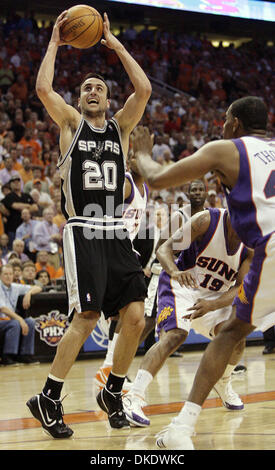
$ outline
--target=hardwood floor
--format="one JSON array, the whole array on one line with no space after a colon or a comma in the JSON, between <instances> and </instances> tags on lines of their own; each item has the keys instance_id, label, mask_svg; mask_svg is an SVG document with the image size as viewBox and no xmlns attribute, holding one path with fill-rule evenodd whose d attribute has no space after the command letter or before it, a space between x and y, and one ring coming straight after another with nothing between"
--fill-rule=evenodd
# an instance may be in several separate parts
<instances>
[{"instance_id":1,"label":"hardwood floor","mask_svg":"<svg viewBox=\"0 0 275 470\"><path fill-rule=\"evenodd\" d=\"M74 429L74 436L68 440L54 440L43 432L39 422L32 418L25 404L30 397L42 389L50 364L0 368L1 381L0 386L1 397L0 408L0 450L87 450L91 451L146 450L156 451L155 435L177 415L190 389L202 352L186 352L182 358L169 358L163 368L150 386L146 397L148 405L143 411L150 417L151 425L146 428L135 428L125 431L111 429L106 418L106 414L99 410L95 399L96 393L93 377L103 361L99 359L77 361L70 372L64 386L63 395L68 394L63 403L65 412L64 420ZM193 440L196 450L275 450L275 444L275 354L262 356L263 346L250 346L245 349L244 362L248 370L245 374L233 377L232 386L242 397L246 407L243 411L233 412L226 411L214 392L211 392L205 403L196 428L196 435ZM128 375L133 380L143 357L138 356L134 360Z\"/></svg>"}]
</instances>

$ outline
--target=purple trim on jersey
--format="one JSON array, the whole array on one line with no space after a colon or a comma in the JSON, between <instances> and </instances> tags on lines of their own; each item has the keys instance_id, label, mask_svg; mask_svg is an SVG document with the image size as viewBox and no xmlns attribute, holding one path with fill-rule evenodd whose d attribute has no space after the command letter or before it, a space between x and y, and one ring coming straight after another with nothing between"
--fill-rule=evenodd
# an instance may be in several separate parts
<instances>
[{"instance_id":1,"label":"purple trim on jersey","mask_svg":"<svg viewBox=\"0 0 275 470\"><path fill-rule=\"evenodd\" d=\"M146 201L148 201L149 191L149 189L146 183L144 183L144 186L143 184L146 194Z\"/></svg>"},{"instance_id":2,"label":"purple trim on jersey","mask_svg":"<svg viewBox=\"0 0 275 470\"><path fill-rule=\"evenodd\" d=\"M129 197L124 200L124 204L127 205L131 204L132 200L133 202L135 192L134 191L134 183L129 175L126 172L125 176L129 181L131 185L131 192Z\"/></svg>"},{"instance_id":3,"label":"purple trim on jersey","mask_svg":"<svg viewBox=\"0 0 275 470\"><path fill-rule=\"evenodd\" d=\"M203 236L200 242L198 244L197 242L197 247L198 251L197 256L207 247L213 237L215 233L222 213L219 209L215 208L208 208L208 209L210 213L210 223L208 229Z\"/></svg>"},{"instance_id":4,"label":"purple trim on jersey","mask_svg":"<svg viewBox=\"0 0 275 470\"><path fill-rule=\"evenodd\" d=\"M262 233L258 225L256 216L257 212L252 196L252 185L249 160L247 154L246 147L242 139L232 139L232 141L238 149L240 157L240 163L239 174L237 182L233 189L229 193L228 188L224 187L226 197L231 220L231 224L243 243L249 247L254 248L258 241L260 241L263 237Z\"/></svg>"},{"instance_id":5,"label":"purple trim on jersey","mask_svg":"<svg viewBox=\"0 0 275 470\"><path fill-rule=\"evenodd\" d=\"M224 231L224 235L226 247L227 253L230 256L232 256L236 254L240 247L241 241L240 242L235 250L230 250L228 235L228 231L227 222L228 213L226 210L223 217Z\"/></svg>"},{"instance_id":6,"label":"purple trim on jersey","mask_svg":"<svg viewBox=\"0 0 275 470\"><path fill-rule=\"evenodd\" d=\"M254 253L253 259L248 273L244 278L242 285L239 290L238 294L233 301L233 305L236 306L236 314L237 318L245 322L252 324L252 316L254 305L254 299L258 289L261 277L262 269L264 261L266 257L266 246L272 234L270 234L264 237L264 241L255 248Z\"/></svg>"},{"instance_id":7,"label":"purple trim on jersey","mask_svg":"<svg viewBox=\"0 0 275 470\"><path fill-rule=\"evenodd\" d=\"M162 271L159 277L158 292L158 314L156 320L156 331L159 336L161 330L168 331L177 328L176 314L176 309L175 298L171 284L171 277L164 271ZM163 315L163 319L161 319L160 315Z\"/></svg>"}]
</instances>

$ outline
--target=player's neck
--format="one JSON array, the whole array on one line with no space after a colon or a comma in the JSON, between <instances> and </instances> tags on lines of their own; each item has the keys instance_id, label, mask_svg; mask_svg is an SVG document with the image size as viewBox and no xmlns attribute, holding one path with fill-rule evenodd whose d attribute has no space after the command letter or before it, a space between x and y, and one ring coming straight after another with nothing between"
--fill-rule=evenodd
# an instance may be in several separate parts
<instances>
[{"instance_id":1,"label":"player's neck","mask_svg":"<svg viewBox=\"0 0 275 470\"><path fill-rule=\"evenodd\" d=\"M144 177L140 175L136 174L138 173L131 172L131 174L133 178L134 182L137 187L142 187L144 183Z\"/></svg>"},{"instance_id":2,"label":"player's neck","mask_svg":"<svg viewBox=\"0 0 275 470\"><path fill-rule=\"evenodd\" d=\"M101 129L104 127L105 122L106 118L105 114L95 115L93 116L89 114L85 113L84 112L83 117L84 119L91 124L94 128Z\"/></svg>"},{"instance_id":3,"label":"player's neck","mask_svg":"<svg viewBox=\"0 0 275 470\"><path fill-rule=\"evenodd\" d=\"M203 204L200 206L192 207L192 204L191 207L191 216L193 216L195 214L204 210L204 204Z\"/></svg>"}]
</instances>

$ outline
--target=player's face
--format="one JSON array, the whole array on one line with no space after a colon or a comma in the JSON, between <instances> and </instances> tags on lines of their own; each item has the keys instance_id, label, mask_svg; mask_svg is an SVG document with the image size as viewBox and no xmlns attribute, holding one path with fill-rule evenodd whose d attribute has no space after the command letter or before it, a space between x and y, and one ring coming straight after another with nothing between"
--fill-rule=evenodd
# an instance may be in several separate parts
<instances>
[{"instance_id":1,"label":"player's face","mask_svg":"<svg viewBox=\"0 0 275 470\"><path fill-rule=\"evenodd\" d=\"M191 205L192 206L198 206L204 204L206 197L206 193L205 188L203 183L192 183L190 187L189 193L189 197Z\"/></svg>"},{"instance_id":2,"label":"player's face","mask_svg":"<svg viewBox=\"0 0 275 470\"><path fill-rule=\"evenodd\" d=\"M87 115L91 117L95 117L105 113L109 106L109 101L107 98L107 88L104 82L99 79L95 78L89 78L82 84L81 89L79 102L80 108L82 113Z\"/></svg>"}]
</instances>

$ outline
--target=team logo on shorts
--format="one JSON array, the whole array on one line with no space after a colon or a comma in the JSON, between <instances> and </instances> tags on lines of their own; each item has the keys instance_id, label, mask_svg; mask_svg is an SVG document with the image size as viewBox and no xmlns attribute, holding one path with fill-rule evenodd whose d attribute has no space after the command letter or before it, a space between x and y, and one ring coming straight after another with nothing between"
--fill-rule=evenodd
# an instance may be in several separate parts
<instances>
[{"instance_id":1,"label":"team logo on shorts","mask_svg":"<svg viewBox=\"0 0 275 470\"><path fill-rule=\"evenodd\" d=\"M91 295L92 294L88 293L87 292L86 297L87 302L91 302Z\"/></svg>"},{"instance_id":2,"label":"team logo on shorts","mask_svg":"<svg viewBox=\"0 0 275 470\"><path fill-rule=\"evenodd\" d=\"M172 314L174 310L171 306L168 306L163 308L158 317L157 322L158 324L165 320Z\"/></svg>"},{"instance_id":3,"label":"team logo on shorts","mask_svg":"<svg viewBox=\"0 0 275 470\"><path fill-rule=\"evenodd\" d=\"M243 282L239 288L238 293L238 297L241 302L241 303L246 304L248 304L249 303L247 299L243 284Z\"/></svg>"},{"instance_id":4,"label":"team logo on shorts","mask_svg":"<svg viewBox=\"0 0 275 470\"><path fill-rule=\"evenodd\" d=\"M41 315L35 319L35 327L36 331L40 333L40 339L45 342L48 346L56 347L59 342L62 338L66 330L69 325L68 317L66 315L62 314L57 310L49 312L47 315Z\"/></svg>"}]
</instances>

